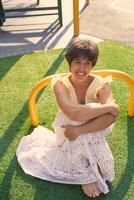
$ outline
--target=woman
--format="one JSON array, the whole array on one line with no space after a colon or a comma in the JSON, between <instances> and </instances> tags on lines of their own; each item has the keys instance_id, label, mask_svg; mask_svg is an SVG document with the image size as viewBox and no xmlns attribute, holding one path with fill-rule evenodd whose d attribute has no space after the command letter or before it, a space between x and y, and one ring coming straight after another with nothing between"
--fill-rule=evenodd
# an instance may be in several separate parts
<instances>
[{"instance_id":1,"label":"woman","mask_svg":"<svg viewBox=\"0 0 134 200\"><path fill-rule=\"evenodd\" d=\"M115 121L118 115L119 111L118 105L114 103L109 83L111 82L111 77L102 78L91 74L91 70L96 64L98 56L98 48L96 44L86 39L74 38L68 46L65 56L69 66L70 74L63 76L58 75L53 80L53 90L56 96L56 99L60 109L56 116L55 120L52 125L55 131L55 135L49 130L41 126L36 127L31 135L23 137L17 150L17 155L18 161L24 171L29 174L45 180L56 182L71 184L80 184L85 194L91 197L97 197L102 193L106 194L109 190L105 180L113 181L114 175L114 162L113 157L108 145L106 138L111 132Z\"/></svg>"}]
</instances>

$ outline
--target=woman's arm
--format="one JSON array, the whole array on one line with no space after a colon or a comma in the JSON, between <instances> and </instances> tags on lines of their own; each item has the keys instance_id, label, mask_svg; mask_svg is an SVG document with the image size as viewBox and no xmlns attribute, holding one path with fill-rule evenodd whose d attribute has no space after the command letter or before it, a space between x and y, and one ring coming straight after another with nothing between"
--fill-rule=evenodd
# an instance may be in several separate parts
<instances>
[{"instance_id":1,"label":"woman's arm","mask_svg":"<svg viewBox=\"0 0 134 200\"><path fill-rule=\"evenodd\" d=\"M119 113L119 106L118 108L115 112L115 109L113 112L104 114L104 115L99 116L92 120L87 122L86 123L76 127L68 125L62 127L65 128L65 132L64 133L66 137L70 140L74 140L79 136L82 134L91 133L95 132L100 131L108 127L115 122L116 119ZM107 84L99 91L98 95L100 98L101 103L104 104L109 103L107 102L112 102L113 100L112 92L110 87L109 84Z\"/></svg>"},{"instance_id":2,"label":"woman's arm","mask_svg":"<svg viewBox=\"0 0 134 200\"><path fill-rule=\"evenodd\" d=\"M106 83L103 88L101 88L98 92L98 94L101 104L112 104L113 105L114 104L114 100L111 88L109 84L110 83ZM118 109L117 113L114 109L112 112L109 112L116 117L118 117L119 113L119 105L116 104L118 108Z\"/></svg>"},{"instance_id":3,"label":"woman's arm","mask_svg":"<svg viewBox=\"0 0 134 200\"><path fill-rule=\"evenodd\" d=\"M110 83L106 83L103 88L101 88L98 92L98 94L101 104L111 103L110 102L114 101L111 88L109 84Z\"/></svg>"},{"instance_id":4,"label":"woman's arm","mask_svg":"<svg viewBox=\"0 0 134 200\"><path fill-rule=\"evenodd\" d=\"M62 126L62 128L65 128L64 135L70 140L74 140L78 137L83 134L87 134L94 133L98 131L100 131L108 127L115 122L115 117L113 115L109 114L105 114L103 115L98 117L90 121L89 121L86 123L79 126L75 126L67 125Z\"/></svg>"},{"instance_id":5,"label":"woman's arm","mask_svg":"<svg viewBox=\"0 0 134 200\"><path fill-rule=\"evenodd\" d=\"M55 85L54 86L54 90L56 97L57 102L61 110L71 119L75 121L88 121L104 114L112 112L117 112L118 110L118 106L115 105L117 104L102 104L104 105L97 104L85 105L77 104L77 105L72 103L70 99L69 93L67 88L66 87L61 81L57 81Z\"/></svg>"}]
</instances>

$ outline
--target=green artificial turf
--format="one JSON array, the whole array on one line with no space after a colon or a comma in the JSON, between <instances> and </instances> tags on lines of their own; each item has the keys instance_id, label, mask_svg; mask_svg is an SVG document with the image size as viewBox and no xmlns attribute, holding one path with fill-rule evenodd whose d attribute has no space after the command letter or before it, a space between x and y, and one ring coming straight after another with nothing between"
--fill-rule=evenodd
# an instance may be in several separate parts
<instances>
[{"instance_id":1,"label":"green artificial turf","mask_svg":"<svg viewBox=\"0 0 134 200\"><path fill-rule=\"evenodd\" d=\"M15 152L21 138L25 135L30 134L33 129L30 122L27 105L28 96L35 83L46 76L55 73L67 72L67 64L63 57L64 51L63 49L60 50L49 50L44 52L42 51L29 54L0 59L0 200L50 200L85 200L90 199L83 194L80 186L60 184L48 182L25 174L17 163ZM121 112L114 129L112 135L109 139L109 143L115 159L115 169L116 175L114 181L109 185L110 189L110 193L106 195L103 195L96 199L103 200L133 200L134 198L134 117L127 117L127 106L129 94L129 89L126 83L118 79L114 79L112 86L114 96L121 108ZM95 68L96 69L116 69L124 71L134 78L134 48L117 43L105 41L99 44L100 54L99 59ZM58 110L54 95L51 90L50 85L38 95L38 106L41 124L46 127L52 129L51 124L55 117L57 110Z\"/></svg>"}]
</instances>

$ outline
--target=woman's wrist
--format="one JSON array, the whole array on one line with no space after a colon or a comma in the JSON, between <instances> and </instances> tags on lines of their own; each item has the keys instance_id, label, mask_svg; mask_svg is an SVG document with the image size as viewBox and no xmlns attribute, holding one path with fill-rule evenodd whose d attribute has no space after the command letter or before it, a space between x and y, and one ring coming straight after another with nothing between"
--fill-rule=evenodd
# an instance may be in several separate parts
<instances>
[{"instance_id":1,"label":"woman's wrist","mask_svg":"<svg viewBox=\"0 0 134 200\"><path fill-rule=\"evenodd\" d=\"M81 134L82 133L81 126L75 126L74 129L75 136L76 135L79 137Z\"/></svg>"},{"instance_id":2,"label":"woman's wrist","mask_svg":"<svg viewBox=\"0 0 134 200\"><path fill-rule=\"evenodd\" d=\"M82 135L83 133L84 135L85 130L84 132L84 128L83 125L81 125L76 127L75 126L75 131L78 136Z\"/></svg>"}]
</instances>

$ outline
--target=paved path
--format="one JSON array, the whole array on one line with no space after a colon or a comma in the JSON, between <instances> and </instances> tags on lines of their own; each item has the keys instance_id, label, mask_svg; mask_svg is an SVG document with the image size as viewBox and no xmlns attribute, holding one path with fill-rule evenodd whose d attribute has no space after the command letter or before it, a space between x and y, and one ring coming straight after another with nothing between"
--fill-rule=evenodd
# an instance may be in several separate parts
<instances>
[{"instance_id":1,"label":"paved path","mask_svg":"<svg viewBox=\"0 0 134 200\"><path fill-rule=\"evenodd\" d=\"M6 21L2 27L0 27L0 57L3 57L15 55L22 54L38 50L43 50L51 48L61 48L65 47L73 35L73 28L72 17L73 19L72 12L73 14L72 7L72 0L63 0L62 3L63 21L63 25L61 28L57 19L59 17L55 15L35 17L15 18L7 18ZM15 8L15 7L19 8L28 7L26 6L35 7L36 5L37 0L3 0L4 2L3 4L5 9L10 7ZM40 4L39 7L42 7L57 6L57 0L40 0ZM24 12L23 15L31 13L33 14L33 12ZM67 7L71 8L69 13ZM38 13L42 13L41 11L39 12L38 10ZM82 1L84 0L79 0Z\"/></svg>"},{"instance_id":2,"label":"paved path","mask_svg":"<svg viewBox=\"0 0 134 200\"><path fill-rule=\"evenodd\" d=\"M52 48L65 48L73 36L74 32L73 23L73 0L62 0L63 25L64 26L60 27L56 16L45 16L37 17L19 18L15 18L7 19L3 26L0 29L0 57L4 57L22 54L32 52L38 50L44 50ZM37 6L37 0L3 0L4 8L16 8L33 7ZM57 0L40 0L40 4L39 7L57 6ZM81 12L85 4L85 0L79 0L79 8ZM93 39L97 41L95 42L101 41L97 38ZM24 15L29 13L31 12L25 12ZM92 38L91 35L87 37Z\"/></svg>"},{"instance_id":3,"label":"paved path","mask_svg":"<svg viewBox=\"0 0 134 200\"><path fill-rule=\"evenodd\" d=\"M0 27L0 57L3 57L15 55L22 54L38 50L43 50L51 48L64 48L68 43L73 36L73 15L72 0L62 0L63 16L63 27L59 27L59 24L57 20L57 16L40 17L24 18L15 18L7 19L3 27ZM134 5L133 0L90 0L90 4L82 13L80 19L80 32L85 35L85 34L92 38L92 37L97 41L101 41L97 38L103 39L114 40L118 41L134 46ZM35 6L37 0L3 0L6 7L12 6L16 5L16 7L24 7L28 5ZM54 6L57 4L57 0L40 0L40 6L48 6ZM85 0L80 0L80 10L84 6Z\"/></svg>"},{"instance_id":4,"label":"paved path","mask_svg":"<svg viewBox=\"0 0 134 200\"><path fill-rule=\"evenodd\" d=\"M90 6L87 7L85 11L81 14L80 23L80 28L81 33L86 34L104 39L111 40L119 41L129 45L134 46L134 1L132 0L90 0Z\"/></svg>"}]
</instances>

